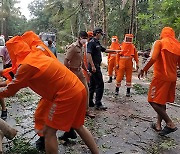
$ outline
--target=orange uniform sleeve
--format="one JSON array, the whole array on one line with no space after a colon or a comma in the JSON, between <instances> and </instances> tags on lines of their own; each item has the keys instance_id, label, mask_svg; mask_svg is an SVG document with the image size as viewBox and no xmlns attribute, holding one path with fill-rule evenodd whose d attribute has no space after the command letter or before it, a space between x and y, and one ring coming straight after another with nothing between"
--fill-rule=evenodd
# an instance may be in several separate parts
<instances>
[{"instance_id":1,"label":"orange uniform sleeve","mask_svg":"<svg viewBox=\"0 0 180 154\"><path fill-rule=\"evenodd\" d=\"M29 65L25 64L20 66L19 67L16 74L15 73L15 78L5 87L4 88L0 88L0 98L12 96L18 91L22 88L27 87L28 85L29 80L38 72L38 69Z\"/></svg>"},{"instance_id":2,"label":"orange uniform sleeve","mask_svg":"<svg viewBox=\"0 0 180 154\"><path fill-rule=\"evenodd\" d=\"M120 64L119 63L120 57L120 53L117 53L116 56L116 65Z\"/></svg>"},{"instance_id":3,"label":"orange uniform sleeve","mask_svg":"<svg viewBox=\"0 0 180 154\"><path fill-rule=\"evenodd\" d=\"M8 68L7 68L3 70L2 71L1 77L2 76L3 76L7 78L8 80L12 80L12 76L9 74L12 70L12 67Z\"/></svg>"},{"instance_id":4,"label":"orange uniform sleeve","mask_svg":"<svg viewBox=\"0 0 180 154\"><path fill-rule=\"evenodd\" d=\"M110 58L110 53L108 53L108 61Z\"/></svg>"},{"instance_id":5,"label":"orange uniform sleeve","mask_svg":"<svg viewBox=\"0 0 180 154\"><path fill-rule=\"evenodd\" d=\"M155 42L152 47L151 51L150 56L147 60L143 68L142 69L142 70L147 71L148 71L148 70L154 63L158 57L161 51L161 44L160 40L159 40L155 41Z\"/></svg>"},{"instance_id":6,"label":"orange uniform sleeve","mask_svg":"<svg viewBox=\"0 0 180 154\"><path fill-rule=\"evenodd\" d=\"M136 61L136 65L140 64L139 63L137 50L135 48L134 59Z\"/></svg>"}]
</instances>

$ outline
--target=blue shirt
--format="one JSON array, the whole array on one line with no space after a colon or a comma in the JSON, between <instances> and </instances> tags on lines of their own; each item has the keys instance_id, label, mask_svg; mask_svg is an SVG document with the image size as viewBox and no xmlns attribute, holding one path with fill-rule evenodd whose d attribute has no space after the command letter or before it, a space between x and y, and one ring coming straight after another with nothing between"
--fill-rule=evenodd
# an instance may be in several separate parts
<instances>
[{"instance_id":1,"label":"blue shirt","mask_svg":"<svg viewBox=\"0 0 180 154\"><path fill-rule=\"evenodd\" d=\"M48 46L48 47L57 58L56 48L56 46L55 48L52 44L52 46Z\"/></svg>"}]
</instances>

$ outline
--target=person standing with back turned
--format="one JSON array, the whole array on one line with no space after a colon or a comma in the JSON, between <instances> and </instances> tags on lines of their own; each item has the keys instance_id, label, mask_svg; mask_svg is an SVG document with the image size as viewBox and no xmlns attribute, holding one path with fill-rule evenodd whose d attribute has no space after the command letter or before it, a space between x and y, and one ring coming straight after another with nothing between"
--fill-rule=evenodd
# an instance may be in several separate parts
<instances>
[{"instance_id":1,"label":"person standing with back turned","mask_svg":"<svg viewBox=\"0 0 180 154\"><path fill-rule=\"evenodd\" d=\"M166 135L177 130L177 128L168 115L166 111L166 103L168 102L173 103L175 98L175 91L177 76L177 63L180 67L180 45L179 41L175 39L175 33L173 29L169 27L164 27L161 32L160 39L161 40L156 40L152 48L149 59L146 62L144 66L140 71L138 75L139 79L144 76L144 72L147 72L149 68L153 65L154 65L154 74L153 79L149 88L148 97L148 101L155 111L156 111L157 115L157 122L152 124L152 128L158 132L159 132L159 135ZM166 125L162 130L161 122L162 124L162 120L164 120L166 124Z\"/></svg>"}]
</instances>

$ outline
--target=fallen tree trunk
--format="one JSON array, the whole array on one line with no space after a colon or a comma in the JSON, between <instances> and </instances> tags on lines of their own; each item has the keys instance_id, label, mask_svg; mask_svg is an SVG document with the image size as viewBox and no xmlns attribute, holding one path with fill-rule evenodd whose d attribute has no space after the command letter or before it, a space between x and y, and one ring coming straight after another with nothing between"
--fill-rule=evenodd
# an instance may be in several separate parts
<instances>
[{"instance_id":1,"label":"fallen tree trunk","mask_svg":"<svg viewBox=\"0 0 180 154\"><path fill-rule=\"evenodd\" d=\"M13 139L16 135L17 134L17 130L9 126L4 120L0 119L0 154L4 153L3 152L2 147L2 140L4 136L9 139Z\"/></svg>"},{"instance_id":2,"label":"fallen tree trunk","mask_svg":"<svg viewBox=\"0 0 180 154\"><path fill-rule=\"evenodd\" d=\"M4 153L3 152L2 147L2 140L4 136L3 132L0 130L0 154Z\"/></svg>"}]
</instances>

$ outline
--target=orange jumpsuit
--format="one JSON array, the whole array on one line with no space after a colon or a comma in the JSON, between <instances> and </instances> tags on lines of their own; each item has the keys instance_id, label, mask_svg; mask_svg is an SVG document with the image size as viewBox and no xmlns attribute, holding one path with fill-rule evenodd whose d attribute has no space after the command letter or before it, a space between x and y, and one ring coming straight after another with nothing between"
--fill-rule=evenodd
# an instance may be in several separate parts
<instances>
[{"instance_id":1,"label":"orange jumpsuit","mask_svg":"<svg viewBox=\"0 0 180 154\"><path fill-rule=\"evenodd\" d=\"M174 102L175 96L175 89L177 77L177 65L179 65L180 67L180 46L179 42L175 39L175 34L171 27L164 27L161 33L161 40L159 40L155 41L150 54L150 58L146 61L145 65L143 68L144 71L147 71L154 63L154 70L153 79L150 86L148 94L148 102L153 102L159 104L164 105L168 102Z\"/></svg>"},{"instance_id":2,"label":"orange jumpsuit","mask_svg":"<svg viewBox=\"0 0 180 154\"><path fill-rule=\"evenodd\" d=\"M11 81L6 87L1 89L0 98L14 95L19 89L26 87L30 87L34 91L47 100L52 103L47 103L42 110L45 112L44 117L44 124L55 129L57 129L65 131L69 131L70 127L77 128L83 125L85 116L86 106L86 91L84 86L78 78L62 64L52 58L45 56L42 52L34 50L31 51L27 44L23 42L22 37L16 36L8 41L6 44L9 52L14 54L16 60L18 65L18 70L16 74L16 78Z\"/></svg>"},{"instance_id":3,"label":"orange jumpsuit","mask_svg":"<svg viewBox=\"0 0 180 154\"><path fill-rule=\"evenodd\" d=\"M45 55L54 59L57 60L57 58L55 56L49 49L40 39L33 31L29 31L25 32L22 36L23 40L28 44L31 49L39 50L40 51L44 53ZM44 125L44 123L45 111L41 109L44 109L47 103L51 104L49 103L52 103L47 100L43 98L42 97L38 103L38 105L35 112L35 129L38 134L38 135L42 136L43 135L42 132Z\"/></svg>"},{"instance_id":4,"label":"orange jumpsuit","mask_svg":"<svg viewBox=\"0 0 180 154\"><path fill-rule=\"evenodd\" d=\"M84 50L83 54L84 52L84 58L83 56L85 66L86 66L87 69L88 67L87 54L87 42L85 46L84 44ZM83 69L83 72L87 81L88 84L90 81L90 75L89 77L88 72ZM89 40L89 39L93 37L93 31L89 31L87 32L88 36L88 42Z\"/></svg>"},{"instance_id":5,"label":"orange jumpsuit","mask_svg":"<svg viewBox=\"0 0 180 154\"><path fill-rule=\"evenodd\" d=\"M38 48L40 50L46 55L55 59L56 59L56 58L49 49L40 39L33 31L29 31L25 32L22 36L23 40L28 44L30 48ZM6 82L12 81L10 80L12 80L12 76L16 73L17 69L17 65L16 67L15 65L11 67L3 70L2 75L8 79L9 81ZM13 58L11 61L15 61ZM13 62L14 64L17 62ZM15 57L13 56L12 56L10 57Z\"/></svg>"},{"instance_id":6,"label":"orange jumpsuit","mask_svg":"<svg viewBox=\"0 0 180 154\"><path fill-rule=\"evenodd\" d=\"M138 65L138 56L135 46L131 43L127 42L123 42L121 46L121 48L122 52L118 53L116 57L116 65L117 63L119 67L117 71L116 83L116 87L120 87L121 86L121 82L123 78L124 74L126 74L126 84L127 88L130 88L131 86L132 75L133 65L132 59L134 58L135 62L136 60L136 65ZM131 37L131 34L127 34L124 36L128 36L130 35Z\"/></svg>"},{"instance_id":7,"label":"orange jumpsuit","mask_svg":"<svg viewBox=\"0 0 180 154\"><path fill-rule=\"evenodd\" d=\"M86 67L87 68L88 68L87 55L87 48L86 50L87 46L87 43L84 47L83 58L84 64ZM83 69L83 73L86 79L87 83L89 83L90 79L90 78L87 71Z\"/></svg>"},{"instance_id":8,"label":"orange jumpsuit","mask_svg":"<svg viewBox=\"0 0 180 154\"><path fill-rule=\"evenodd\" d=\"M22 36L23 41L25 41L29 46L32 50L32 48L38 50L42 52L46 55L53 58L53 59L57 60L57 58L52 53L49 49L40 39L33 31L26 31ZM42 110L40 109L45 105L50 102L45 99L41 98L38 104L38 106L35 112L35 129L40 137L42 134L43 133L39 130L42 130L44 126L44 116L45 112ZM12 63L14 64L13 67L3 70L3 76L4 76L9 80L6 80L6 84L8 84L11 80L12 82L12 74L14 75L16 73L17 69L17 67L14 67L16 62ZM10 57L14 58L13 56ZM15 61L17 60L12 60Z\"/></svg>"},{"instance_id":9,"label":"orange jumpsuit","mask_svg":"<svg viewBox=\"0 0 180 154\"><path fill-rule=\"evenodd\" d=\"M116 52L112 52L108 53L108 74L111 78L113 75L113 70L115 70L115 77L116 75ZM112 36L112 40L115 39L116 41L111 43L110 49L113 50L120 50L120 43L118 41L118 37L116 36Z\"/></svg>"}]
</instances>

